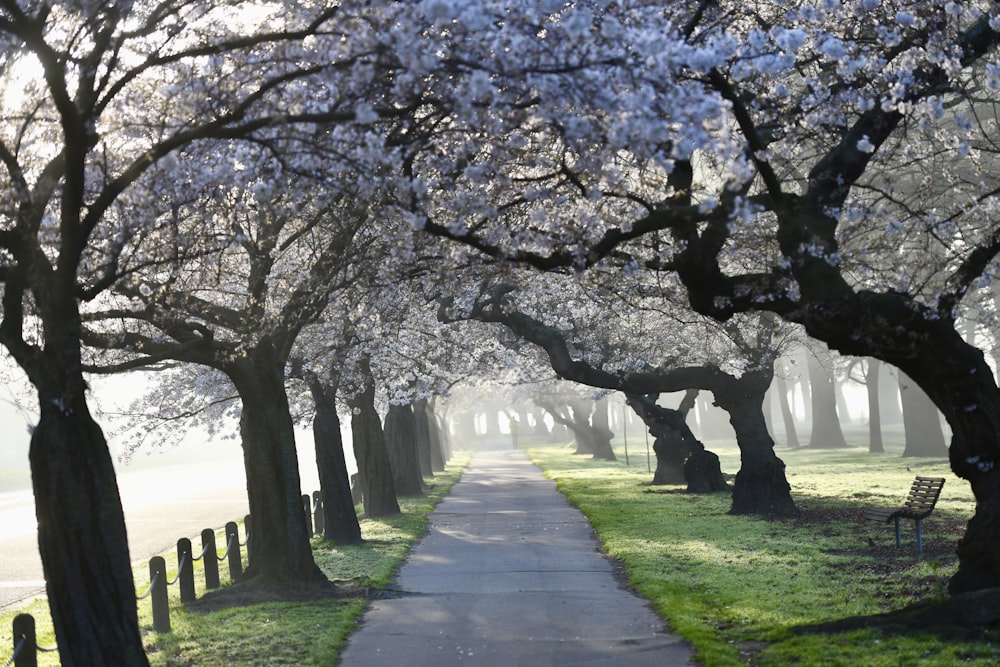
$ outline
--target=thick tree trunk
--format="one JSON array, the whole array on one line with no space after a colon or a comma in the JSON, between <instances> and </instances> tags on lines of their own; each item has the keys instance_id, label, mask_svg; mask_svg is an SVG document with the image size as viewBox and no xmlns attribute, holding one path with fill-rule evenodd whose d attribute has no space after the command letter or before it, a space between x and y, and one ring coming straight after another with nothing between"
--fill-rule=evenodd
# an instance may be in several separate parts
<instances>
[{"instance_id":1,"label":"thick tree trunk","mask_svg":"<svg viewBox=\"0 0 1000 667\"><path fill-rule=\"evenodd\" d=\"M656 466L651 485L683 484L687 482L684 466L687 459L691 452L680 433L672 428L659 429L653 444L653 449L656 459Z\"/></svg>"},{"instance_id":2,"label":"thick tree trunk","mask_svg":"<svg viewBox=\"0 0 1000 667\"><path fill-rule=\"evenodd\" d=\"M387 449L393 473L393 479L397 495L420 495L424 491L416 450L415 419L410 405L390 405L385 421L384 430Z\"/></svg>"},{"instance_id":3,"label":"thick tree trunk","mask_svg":"<svg viewBox=\"0 0 1000 667\"><path fill-rule=\"evenodd\" d=\"M881 453L885 452L882 438L881 417L881 409L879 397L879 384L882 363L876 359L870 357L867 361L867 371L865 375L867 391L869 422L869 453Z\"/></svg>"},{"instance_id":4,"label":"thick tree trunk","mask_svg":"<svg viewBox=\"0 0 1000 667\"><path fill-rule=\"evenodd\" d=\"M838 448L846 448L847 444L842 431L839 417L837 413L834 380L828 368L811 354L807 354L807 363L811 391L812 413L812 432L808 447L821 449Z\"/></svg>"},{"instance_id":5,"label":"thick tree trunk","mask_svg":"<svg viewBox=\"0 0 1000 667\"><path fill-rule=\"evenodd\" d=\"M365 513L370 518L396 515L400 513L381 421L374 404L375 396L374 379L366 362L363 368L365 376L365 385L362 392L348 402L353 411L352 422L352 431L355 457L358 465Z\"/></svg>"},{"instance_id":6,"label":"thick tree trunk","mask_svg":"<svg viewBox=\"0 0 1000 667\"><path fill-rule=\"evenodd\" d=\"M657 405L654 396L646 397L634 394L627 394L627 403L646 425L650 433L656 438L653 449L656 454L657 464L652 484L673 484L686 483L688 493L710 493L728 490L723 476L718 456L708 451L694 435L686 423L686 416L695 403L699 390L688 390L677 411Z\"/></svg>"},{"instance_id":7,"label":"thick tree trunk","mask_svg":"<svg viewBox=\"0 0 1000 667\"><path fill-rule=\"evenodd\" d=\"M329 582L314 561L301 498L301 485L294 436L294 429L283 379L284 362L265 349L258 349L254 359L246 359L232 363L229 374L243 402L240 423L248 490L251 535L248 546L249 565L241 581L244 585L298 587L330 586Z\"/></svg>"},{"instance_id":8,"label":"thick tree trunk","mask_svg":"<svg viewBox=\"0 0 1000 667\"><path fill-rule=\"evenodd\" d=\"M958 546L959 569L949 582L949 591L954 594L989 588L1000 587L1000 551L995 546L1000 543L1000 413L1000 391L981 351L963 341L957 332L939 322L923 322L929 340L911 356L894 360L895 364L921 386L942 412L952 428L952 441L948 452L952 470L960 477L969 481L976 500L976 509ZM947 359L949 363L941 363L941 359Z\"/></svg>"},{"instance_id":9,"label":"thick tree trunk","mask_svg":"<svg viewBox=\"0 0 1000 667\"><path fill-rule=\"evenodd\" d=\"M792 499L783 461L775 455L773 441L767 431L762 412L763 395L773 375L769 372L746 372L739 378L734 378L728 387L713 390L717 404L728 412L741 454L741 468L736 476L730 513L737 515L764 515L793 516L799 513Z\"/></svg>"},{"instance_id":10,"label":"thick tree trunk","mask_svg":"<svg viewBox=\"0 0 1000 667\"><path fill-rule=\"evenodd\" d=\"M316 409L313 425L314 442L320 483L323 511L323 540L342 545L361 544L363 540L350 486L349 473L346 463L340 418L337 412L334 393L322 385L314 376L309 382Z\"/></svg>"},{"instance_id":11,"label":"thick tree trunk","mask_svg":"<svg viewBox=\"0 0 1000 667\"><path fill-rule=\"evenodd\" d=\"M69 394L59 387L40 387L41 416L31 438L30 461L38 524L38 540L49 602L62 666L71 667L148 666L138 625L135 591L124 520L114 469L103 432L90 416L80 378L76 390Z\"/></svg>"}]
</instances>

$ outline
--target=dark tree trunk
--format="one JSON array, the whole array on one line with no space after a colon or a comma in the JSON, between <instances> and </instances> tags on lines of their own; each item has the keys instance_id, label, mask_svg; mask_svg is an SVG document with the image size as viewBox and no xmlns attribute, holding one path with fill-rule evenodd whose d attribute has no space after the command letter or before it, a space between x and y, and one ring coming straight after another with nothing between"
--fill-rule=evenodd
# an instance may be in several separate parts
<instances>
[{"instance_id":1,"label":"dark tree trunk","mask_svg":"<svg viewBox=\"0 0 1000 667\"><path fill-rule=\"evenodd\" d=\"M411 405L414 421L415 444L420 473L423 478L432 478L434 474L432 461L430 427L426 405L426 399L420 399Z\"/></svg>"},{"instance_id":2,"label":"dark tree trunk","mask_svg":"<svg viewBox=\"0 0 1000 667\"><path fill-rule=\"evenodd\" d=\"M656 438L653 449L656 454L657 464L652 484L673 484L686 483L688 493L711 493L727 490L718 457L707 450L691 431L686 422L686 416L693 406L699 391L695 389L687 391L678 409L674 410L657 405L654 396L642 396L635 394L627 394L627 403L643 421L652 435Z\"/></svg>"},{"instance_id":3,"label":"dark tree trunk","mask_svg":"<svg viewBox=\"0 0 1000 667\"><path fill-rule=\"evenodd\" d=\"M808 447L817 449L846 448L847 444L843 434L837 412L835 390L833 377L824 365L811 354L807 354L807 363L811 393L812 415L812 431Z\"/></svg>"},{"instance_id":4,"label":"dark tree trunk","mask_svg":"<svg viewBox=\"0 0 1000 667\"><path fill-rule=\"evenodd\" d=\"M741 454L741 468L736 476L730 513L737 515L765 515L792 516L798 514L785 473L785 464L774 454L774 443L767 431L762 412L763 395L770 383L772 371L744 372L741 377L732 379L728 386L713 389L717 404L728 412Z\"/></svg>"},{"instance_id":5,"label":"dark tree trunk","mask_svg":"<svg viewBox=\"0 0 1000 667\"><path fill-rule=\"evenodd\" d=\"M117 665L149 667L138 626L134 584L123 515L112 461L103 432L91 417L84 397L82 377L69 394L66 387L39 387L40 420L32 435L29 454L38 523L38 541L46 582L46 586L61 662L65 667L113 667Z\"/></svg>"},{"instance_id":6,"label":"dark tree trunk","mask_svg":"<svg viewBox=\"0 0 1000 667\"><path fill-rule=\"evenodd\" d=\"M302 494L294 436L294 428L283 379L284 363L262 345L254 354L254 358L236 361L231 364L228 373L242 400L240 425L246 471L250 517L251 538L248 545L248 566L240 584L256 586L281 585L287 587L330 586L329 582L314 561L301 498Z\"/></svg>"},{"instance_id":7,"label":"dark tree trunk","mask_svg":"<svg viewBox=\"0 0 1000 667\"><path fill-rule=\"evenodd\" d=\"M352 422L352 431L355 456L358 466L365 514L371 518L396 515L400 512L380 418L374 404L375 396L374 379L371 374L370 367L365 359L362 370L365 376L365 385L362 392L348 402L353 411Z\"/></svg>"},{"instance_id":8,"label":"dark tree trunk","mask_svg":"<svg viewBox=\"0 0 1000 667\"><path fill-rule=\"evenodd\" d=\"M867 370L865 376L867 391L869 422L869 453L881 453L885 452L882 436L880 403L879 398L879 383L882 363L878 359L868 358L867 363Z\"/></svg>"},{"instance_id":9,"label":"dark tree trunk","mask_svg":"<svg viewBox=\"0 0 1000 667\"><path fill-rule=\"evenodd\" d=\"M900 402L902 406L905 440L904 457L924 456L931 457L947 457L947 450L938 410L924 391L900 371L899 378Z\"/></svg>"},{"instance_id":10,"label":"dark tree trunk","mask_svg":"<svg viewBox=\"0 0 1000 667\"><path fill-rule=\"evenodd\" d=\"M346 463L340 420L337 412L334 391L323 386L317 377L313 376L308 380L314 400L316 413L313 424L314 441L322 502L324 526L323 540L342 545L361 544L363 540L350 486L349 474Z\"/></svg>"},{"instance_id":11,"label":"dark tree trunk","mask_svg":"<svg viewBox=\"0 0 1000 667\"><path fill-rule=\"evenodd\" d=\"M779 376L776 378L778 401L785 432L786 445L790 448L797 448L800 446L797 434L797 428L792 410L788 398L788 387L786 382L783 377Z\"/></svg>"},{"instance_id":12,"label":"dark tree trunk","mask_svg":"<svg viewBox=\"0 0 1000 667\"><path fill-rule=\"evenodd\" d=\"M415 422L411 405L390 405L385 421L384 429L387 449L393 472L393 479L397 495L421 495L424 489L417 457L415 438Z\"/></svg>"},{"instance_id":13,"label":"dark tree trunk","mask_svg":"<svg viewBox=\"0 0 1000 667\"><path fill-rule=\"evenodd\" d=\"M687 483L684 465L691 451L679 432L671 428L662 428L655 437L652 449L656 458L656 466L651 484L656 485L681 484Z\"/></svg>"}]
</instances>

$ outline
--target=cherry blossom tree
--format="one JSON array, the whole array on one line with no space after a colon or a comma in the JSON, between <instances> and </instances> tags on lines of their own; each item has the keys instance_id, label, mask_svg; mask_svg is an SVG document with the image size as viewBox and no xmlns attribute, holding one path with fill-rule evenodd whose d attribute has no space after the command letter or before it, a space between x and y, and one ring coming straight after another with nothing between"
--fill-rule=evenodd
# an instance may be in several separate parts
<instances>
[{"instance_id":1,"label":"cherry blossom tree","mask_svg":"<svg viewBox=\"0 0 1000 667\"><path fill-rule=\"evenodd\" d=\"M233 2L32 2L11 0L0 5L0 47L3 51L0 203L0 275L4 288L0 341L25 371L38 393L41 414L32 437L31 462L39 524L39 541L57 639L63 665L146 665L135 613L134 589L121 509L105 437L89 411L81 361L81 304L95 303L125 275L171 262L144 243L170 237L172 209L189 201L175 198L184 185L165 174L198 151L184 152L200 142L227 141L265 129L290 128L301 122L364 120L369 114L348 99L353 86L369 90L374 70L366 61L365 23L340 6L302 1L276 4ZM184 256L212 250L189 247L178 237ZM339 73L335 95L328 84ZM134 196L140 183L145 196Z\"/></svg>"},{"instance_id":2,"label":"cherry blossom tree","mask_svg":"<svg viewBox=\"0 0 1000 667\"><path fill-rule=\"evenodd\" d=\"M672 272L682 279L693 309L724 321L743 311L770 311L804 326L808 334L844 354L877 358L899 367L931 397L953 429L949 454L953 472L970 483L977 500L976 513L958 546L960 568L949 584L953 593L1000 586L1000 465L1000 390L982 351L965 341L956 325L968 293L991 282L999 246L994 90L1000 82L994 59L1000 24L994 3L851 1L836 3L600 3L586 8L541 2L534 10L476 6L476 15L444 2L426 3L428 16L437 17L436 54L452 78L437 91L457 119L413 167L427 195L412 207L415 226L481 253L546 269L614 264L629 270ZM503 22L487 40L470 38L483 22Z\"/></svg>"}]
</instances>

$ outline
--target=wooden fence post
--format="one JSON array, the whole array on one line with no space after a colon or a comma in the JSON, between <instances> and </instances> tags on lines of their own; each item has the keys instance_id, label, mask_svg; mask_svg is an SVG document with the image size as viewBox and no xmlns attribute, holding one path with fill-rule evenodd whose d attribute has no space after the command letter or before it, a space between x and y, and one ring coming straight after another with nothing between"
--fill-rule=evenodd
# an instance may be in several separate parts
<instances>
[{"instance_id":1,"label":"wooden fence post","mask_svg":"<svg viewBox=\"0 0 1000 667\"><path fill-rule=\"evenodd\" d=\"M194 601L196 596L193 569L193 554L191 540L185 537L178 540L177 544L178 576L180 596L181 601L185 603Z\"/></svg>"},{"instance_id":2,"label":"wooden fence post","mask_svg":"<svg viewBox=\"0 0 1000 667\"><path fill-rule=\"evenodd\" d=\"M154 556L149 562L151 589L150 595L152 608L154 631L160 633L170 632L169 604L167 590L168 583L166 574L165 559L161 556Z\"/></svg>"},{"instance_id":3,"label":"wooden fence post","mask_svg":"<svg viewBox=\"0 0 1000 667\"><path fill-rule=\"evenodd\" d=\"M242 574L242 561L239 536L237 522L231 521L226 523L225 530L227 546L227 553L230 576L232 582L238 581Z\"/></svg>"},{"instance_id":4,"label":"wooden fence post","mask_svg":"<svg viewBox=\"0 0 1000 667\"><path fill-rule=\"evenodd\" d=\"M215 540L215 530L207 528L201 532L203 549L203 553L202 557L204 566L206 586L207 589L214 589L220 587L220 582L218 564L219 564Z\"/></svg>"},{"instance_id":5,"label":"wooden fence post","mask_svg":"<svg viewBox=\"0 0 1000 667\"><path fill-rule=\"evenodd\" d=\"M28 614L19 614L13 620L13 639L15 655L13 661L14 667L37 667L37 652L35 622L34 618Z\"/></svg>"}]
</instances>

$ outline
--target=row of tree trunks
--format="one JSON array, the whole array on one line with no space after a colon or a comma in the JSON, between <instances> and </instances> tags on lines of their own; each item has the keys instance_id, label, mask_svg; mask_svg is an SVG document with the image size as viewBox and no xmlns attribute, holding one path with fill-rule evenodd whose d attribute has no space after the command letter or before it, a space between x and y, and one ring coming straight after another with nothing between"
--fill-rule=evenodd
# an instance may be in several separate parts
<instances>
[{"instance_id":1,"label":"row of tree trunks","mask_svg":"<svg viewBox=\"0 0 1000 667\"><path fill-rule=\"evenodd\" d=\"M359 544L363 542L360 526L352 496L341 431L341 422L336 407L336 393L337 383L332 373L329 387L325 386L314 373L307 378L315 405L315 415L313 423L314 442L322 503L324 523L323 540L342 545Z\"/></svg>"},{"instance_id":2,"label":"row of tree trunks","mask_svg":"<svg viewBox=\"0 0 1000 667\"><path fill-rule=\"evenodd\" d=\"M590 402L577 398L568 400L564 408L556 405L553 401L546 398L536 397L535 402L550 415L554 422L569 429L575 437L576 447L575 454L590 455L596 459L614 461L616 456L611 445L611 440L614 434L607 425L607 404L600 402Z\"/></svg>"},{"instance_id":3,"label":"row of tree trunks","mask_svg":"<svg viewBox=\"0 0 1000 667\"><path fill-rule=\"evenodd\" d=\"M375 382L368 360L363 358L361 365L364 383L362 390L347 402L352 409L352 418L351 422L354 451L357 464L365 514L370 517L392 516L400 513L389 457L386 447L382 423L375 405Z\"/></svg>"}]
</instances>

